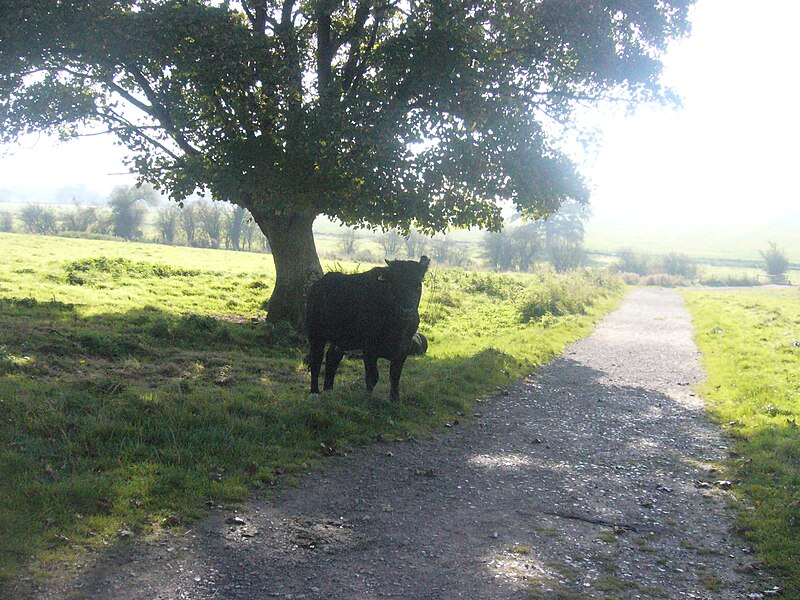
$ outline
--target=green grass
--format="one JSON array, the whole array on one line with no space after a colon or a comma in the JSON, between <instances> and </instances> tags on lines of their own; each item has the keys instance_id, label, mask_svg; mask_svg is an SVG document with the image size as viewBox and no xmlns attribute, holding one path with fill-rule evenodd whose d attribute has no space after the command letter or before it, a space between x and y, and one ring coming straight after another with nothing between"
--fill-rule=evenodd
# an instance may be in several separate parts
<instances>
[{"instance_id":1,"label":"green grass","mask_svg":"<svg viewBox=\"0 0 800 600\"><path fill-rule=\"evenodd\" d=\"M684 293L694 317L697 343L703 354L708 378L701 388L714 418L734 436L735 452L730 462L730 478L743 480L738 493L743 506L739 514L740 523L757 551L761 561L782 577L787 597L800 597L800 428L800 295L796 288Z\"/></svg>"},{"instance_id":2,"label":"green grass","mask_svg":"<svg viewBox=\"0 0 800 600\"><path fill-rule=\"evenodd\" d=\"M401 385L401 403L388 402L387 366L381 363L381 381L371 399L364 391L362 365L354 360L342 363L334 392L308 398L308 375L302 363L305 341L286 328L265 323L262 307L275 281L270 255L0 233L0 397L0 585L24 567L43 577L60 570L81 552L115 543L121 530L139 536L199 518L211 503L242 501L251 490L287 480L318 465L323 458L375 440L404 440L442 426L467 411L475 399L511 382L562 352L565 344L590 332L593 322L616 304L623 290L617 282L597 275L547 276L502 276L432 268L421 305L422 329L431 341L428 355L407 361ZM574 310L523 318L543 287L560 288L588 293ZM564 298L557 306L571 306Z\"/></svg>"}]
</instances>

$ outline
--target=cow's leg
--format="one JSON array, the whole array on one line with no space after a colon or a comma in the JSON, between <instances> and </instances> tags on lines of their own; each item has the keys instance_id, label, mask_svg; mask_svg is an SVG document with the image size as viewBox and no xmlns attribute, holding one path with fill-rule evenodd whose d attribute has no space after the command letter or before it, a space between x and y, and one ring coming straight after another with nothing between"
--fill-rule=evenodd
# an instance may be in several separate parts
<instances>
[{"instance_id":1,"label":"cow's leg","mask_svg":"<svg viewBox=\"0 0 800 600\"><path fill-rule=\"evenodd\" d=\"M344 354L336 345L332 343L327 351L325 359L325 369L324 390L330 390L333 386L336 372Z\"/></svg>"},{"instance_id":2,"label":"cow's leg","mask_svg":"<svg viewBox=\"0 0 800 600\"><path fill-rule=\"evenodd\" d=\"M378 381L379 377L377 363L377 355L374 355L364 350L365 377L367 390L370 394L371 393Z\"/></svg>"},{"instance_id":3,"label":"cow's leg","mask_svg":"<svg viewBox=\"0 0 800 600\"><path fill-rule=\"evenodd\" d=\"M390 366L390 379L391 389L390 396L393 401L399 401L399 382L406 357L405 355L400 358L391 361Z\"/></svg>"},{"instance_id":4,"label":"cow's leg","mask_svg":"<svg viewBox=\"0 0 800 600\"><path fill-rule=\"evenodd\" d=\"M323 338L321 339L314 339L310 340L310 349L308 362L311 373L311 377L310 394L319 394L319 377L324 354L326 340Z\"/></svg>"}]
</instances>

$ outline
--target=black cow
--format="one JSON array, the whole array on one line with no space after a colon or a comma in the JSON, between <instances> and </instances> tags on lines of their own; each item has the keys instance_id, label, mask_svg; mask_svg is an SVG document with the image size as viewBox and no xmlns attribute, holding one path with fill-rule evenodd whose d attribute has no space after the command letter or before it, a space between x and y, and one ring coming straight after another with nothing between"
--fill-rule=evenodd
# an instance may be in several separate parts
<instances>
[{"instance_id":1,"label":"black cow","mask_svg":"<svg viewBox=\"0 0 800 600\"><path fill-rule=\"evenodd\" d=\"M430 263L429 257L424 256L418 261L386 261L388 267L378 267L364 273L348 275L336 272L328 273L311 286L307 304L307 327L310 349L308 361L311 372L311 394L320 393L318 380L324 354L325 358L324 390L332 388L336 371L346 351L362 350L366 374L366 388L371 392L378 380L377 358L390 360L391 399L399 400L399 379L419 323L418 309L422 290L422 281ZM330 342L327 354L324 347Z\"/></svg>"}]
</instances>

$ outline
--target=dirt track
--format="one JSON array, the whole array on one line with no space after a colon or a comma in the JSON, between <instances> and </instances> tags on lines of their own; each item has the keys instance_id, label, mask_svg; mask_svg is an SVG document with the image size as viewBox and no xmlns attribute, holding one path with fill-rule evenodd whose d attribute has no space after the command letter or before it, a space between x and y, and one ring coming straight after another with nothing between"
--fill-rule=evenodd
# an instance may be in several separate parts
<instances>
[{"instance_id":1,"label":"dirt track","mask_svg":"<svg viewBox=\"0 0 800 600\"><path fill-rule=\"evenodd\" d=\"M431 438L409 443L372 446L345 458L336 458L324 472L307 475L298 486L252 500L235 512L220 510L185 534L144 546L123 543L67 587L32 591L34 597L124 598L581 598L743 598L772 586L756 569L745 543L732 532L733 511L726 499L728 485L712 467L728 455L726 440L705 418L701 400L692 394L692 387L702 376L688 315L679 296L670 290L636 290L597 329L536 375L477 405L475 416Z\"/></svg>"}]
</instances>

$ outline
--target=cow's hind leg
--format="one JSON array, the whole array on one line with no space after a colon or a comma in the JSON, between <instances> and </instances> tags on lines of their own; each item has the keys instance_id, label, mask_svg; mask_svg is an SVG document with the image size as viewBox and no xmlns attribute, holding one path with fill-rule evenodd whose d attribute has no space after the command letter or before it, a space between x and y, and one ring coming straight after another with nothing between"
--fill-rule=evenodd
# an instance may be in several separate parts
<instances>
[{"instance_id":1,"label":"cow's hind leg","mask_svg":"<svg viewBox=\"0 0 800 600\"><path fill-rule=\"evenodd\" d=\"M390 379L391 389L390 396L393 401L399 401L399 382L406 356L390 361Z\"/></svg>"},{"instance_id":2,"label":"cow's hind leg","mask_svg":"<svg viewBox=\"0 0 800 600\"><path fill-rule=\"evenodd\" d=\"M310 350L308 358L308 363L311 373L311 377L310 394L319 394L319 377L324 354L326 340L324 339L314 339L310 340Z\"/></svg>"},{"instance_id":3,"label":"cow's hind leg","mask_svg":"<svg viewBox=\"0 0 800 600\"><path fill-rule=\"evenodd\" d=\"M377 356L370 354L365 351L364 354L365 376L367 392L371 393L378 381L379 377L377 363Z\"/></svg>"},{"instance_id":4,"label":"cow's hind leg","mask_svg":"<svg viewBox=\"0 0 800 600\"><path fill-rule=\"evenodd\" d=\"M336 372L344 354L336 345L332 343L327 352L325 358L325 369L324 390L330 390L333 386Z\"/></svg>"}]
</instances>

